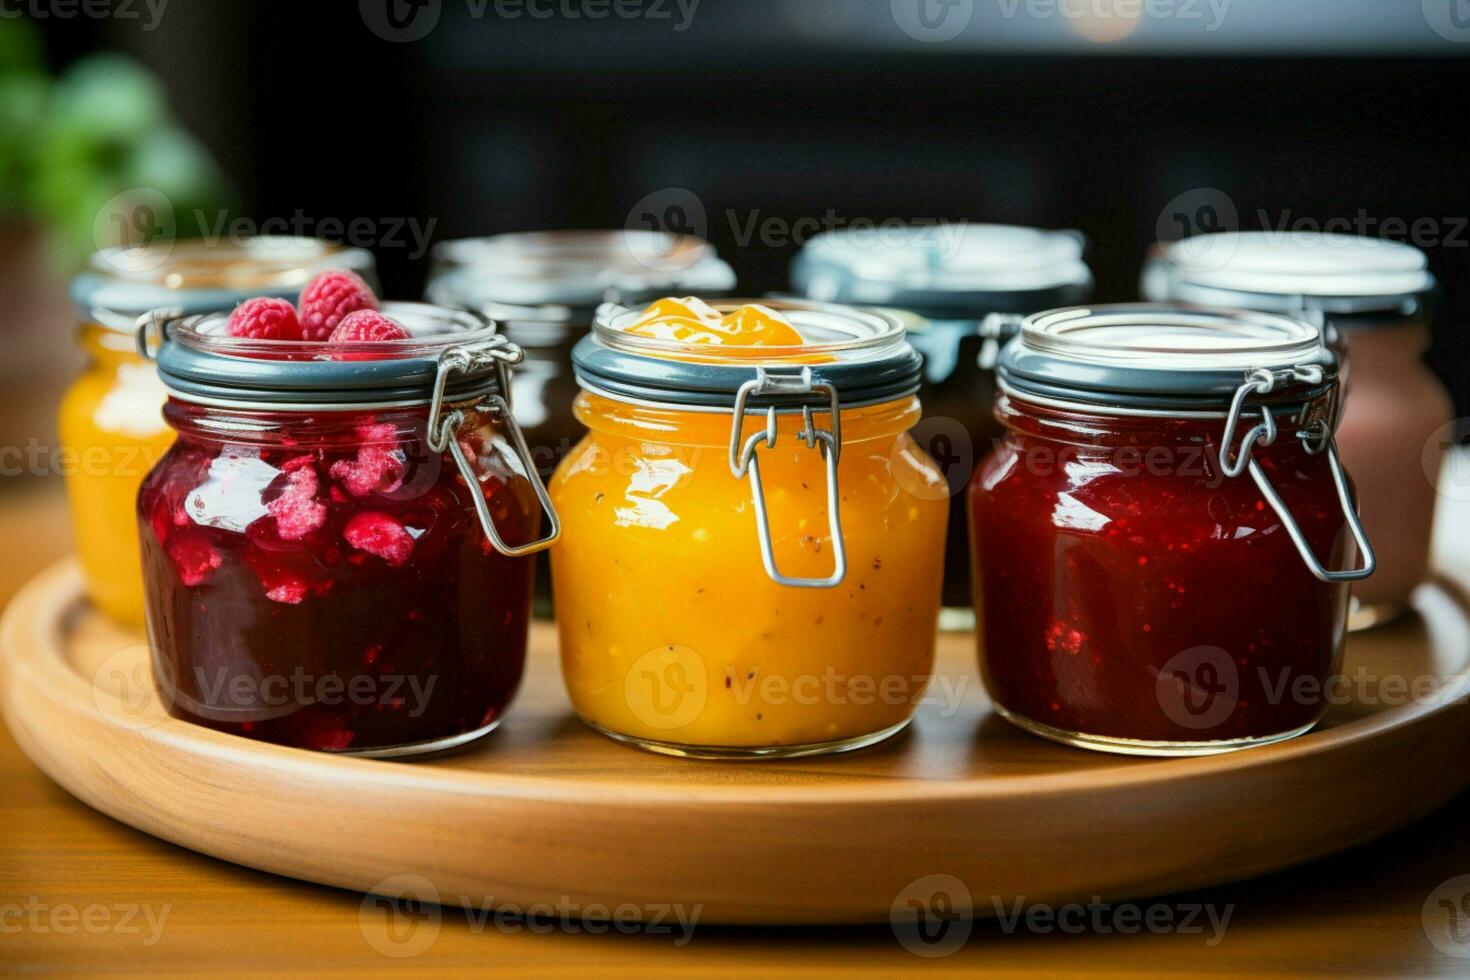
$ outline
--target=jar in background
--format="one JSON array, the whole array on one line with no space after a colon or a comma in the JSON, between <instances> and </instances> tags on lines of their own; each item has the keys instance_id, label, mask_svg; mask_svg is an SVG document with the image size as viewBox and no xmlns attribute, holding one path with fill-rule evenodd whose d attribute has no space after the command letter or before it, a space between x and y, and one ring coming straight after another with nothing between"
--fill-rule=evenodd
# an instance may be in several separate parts
<instances>
[{"instance_id":1,"label":"jar in background","mask_svg":"<svg viewBox=\"0 0 1470 980\"><path fill-rule=\"evenodd\" d=\"M997 711L1024 730L1071 745L1126 754L1187 755L1214 753L1289 738L1314 726L1327 706L1329 683L1339 669L1350 583L1372 574L1374 561L1332 440L1337 388L1336 361L1311 324L1278 315L1159 306L1098 306L1033 314L999 356L997 412L1009 431L998 450L978 468L970 492L982 674Z\"/></svg>"},{"instance_id":2,"label":"jar in background","mask_svg":"<svg viewBox=\"0 0 1470 980\"><path fill-rule=\"evenodd\" d=\"M578 389L572 372L571 351L590 328L596 306L608 300L638 305L665 294L725 295L734 287L734 273L709 244L695 237L642 231L590 230L517 233L442 242L436 246L426 296L431 303L477 311L498 323L500 332L526 352L516 371L516 412L541 477L548 478L566 454L586 432L571 410ZM536 563L537 614L550 615L550 566Z\"/></svg>"},{"instance_id":3,"label":"jar in background","mask_svg":"<svg viewBox=\"0 0 1470 980\"><path fill-rule=\"evenodd\" d=\"M472 314L423 305L385 303L381 309L409 331L407 339L353 344L240 339L225 335L225 315L184 318L155 314L167 338L156 359L170 396L165 415L179 437L141 486L135 524L141 539L153 671L162 702L173 716L229 733L294 747L382 757L412 755L456 746L483 735L500 722L522 676L531 600L532 554L555 541L559 525L510 413L509 370L520 351ZM549 514L550 530L540 535L541 511Z\"/></svg>"},{"instance_id":4,"label":"jar in background","mask_svg":"<svg viewBox=\"0 0 1470 980\"><path fill-rule=\"evenodd\" d=\"M609 305L573 354L581 393L575 410L590 432L561 463L550 488L567 533L552 557L563 674L574 708L590 726L616 739L665 754L717 758L790 757L855 749L882 740L906 726L932 675L948 494L942 473L907 434L919 418L918 359L895 320L872 312L796 301L769 301L805 341L801 345L746 347L685 343L628 334L637 312Z\"/></svg>"},{"instance_id":5,"label":"jar in background","mask_svg":"<svg viewBox=\"0 0 1470 980\"><path fill-rule=\"evenodd\" d=\"M119 622L140 627L144 624L143 589L134 510L139 483L174 440L161 412L167 395L152 365L137 353L133 334L137 317L155 308L168 307L192 314L228 309L252 295L276 295L292 298L313 275L327 268L346 268L373 279L373 260L369 253L310 239L261 237L211 246L192 241L105 250L92 257L89 270L73 279L70 294L79 314L78 342L88 358L84 371L65 394L59 410L59 439L67 455L65 478L77 552L90 602Z\"/></svg>"},{"instance_id":6,"label":"jar in background","mask_svg":"<svg viewBox=\"0 0 1470 980\"><path fill-rule=\"evenodd\" d=\"M980 364L982 348L989 342L981 336L980 323L992 313L1022 314L1085 302L1091 295L1092 276L1083 258L1084 242L1078 233L998 225L957 223L890 229L852 229L818 234L803 247L792 267L793 290L808 299L892 308L905 322L909 341L925 358L920 395L926 420L914 435L945 471L953 493L961 493L973 469L1003 433L994 415L994 379L988 367ZM969 542L964 506L951 508L946 545L943 624L948 628L972 629Z\"/></svg>"},{"instance_id":7,"label":"jar in background","mask_svg":"<svg viewBox=\"0 0 1470 980\"><path fill-rule=\"evenodd\" d=\"M1437 491L1438 455L1425 447L1455 414L1448 390L1427 366L1436 284L1421 250L1403 243L1345 235L1282 233L1224 233L1187 239L1156 249L1144 270L1143 289L1146 298L1291 313L1309 317L1333 333L1348 355L1343 373L1345 403L1337 439L1344 462L1356 476L1364 523L1377 544L1378 570L1372 578L1354 585L1353 629L1363 628L1395 618L1408 609L1411 592L1427 576Z\"/></svg>"}]
</instances>

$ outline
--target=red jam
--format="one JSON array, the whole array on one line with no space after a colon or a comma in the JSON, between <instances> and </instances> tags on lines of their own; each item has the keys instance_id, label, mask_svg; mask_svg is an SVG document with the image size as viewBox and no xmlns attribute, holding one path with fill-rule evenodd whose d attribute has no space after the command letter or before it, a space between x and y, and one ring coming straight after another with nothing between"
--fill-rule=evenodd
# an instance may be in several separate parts
<instances>
[{"instance_id":1,"label":"red jam","mask_svg":"<svg viewBox=\"0 0 1470 980\"><path fill-rule=\"evenodd\" d=\"M1325 685L1338 669L1348 596L1347 583L1324 584L1312 576L1279 519L1248 474L1229 478L1219 467L1222 420L1099 415L1043 407L1018 397L1000 398L996 411L1009 433L978 469L969 491L976 601L982 624L981 667L991 698L1012 720L1039 733L1084 745L1091 738L1186 743L1269 738L1305 729L1323 714ZM1317 553L1332 567L1341 567L1351 543L1325 455L1310 455L1286 427L1283 439L1253 452Z\"/></svg>"},{"instance_id":2,"label":"red jam","mask_svg":"<svg viewBox=\"0 0 1470 980\"><path fill-rule=\"evenodd\" d=\"M457 435L480 484L470 488L450 458L425 447L425 409L280 413L213 409L172 399L164 413L179 439L142 485L138 506L154 672L162 699L172 715L218 730L294 747L354 752L430 744L483 730L499 720L521 680L525 653L533 560L503 556L492 547L476 518L472 495L483 493L497 528L512 546L532 539L540 522L534 491L488 420L462 426Z\"/></svg>"}]
</instances>

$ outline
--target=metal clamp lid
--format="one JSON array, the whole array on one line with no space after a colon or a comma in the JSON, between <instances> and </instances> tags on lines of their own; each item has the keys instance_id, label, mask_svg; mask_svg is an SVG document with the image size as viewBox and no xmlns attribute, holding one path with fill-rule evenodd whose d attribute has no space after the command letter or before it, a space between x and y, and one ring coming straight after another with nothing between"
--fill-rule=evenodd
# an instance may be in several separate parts
<instances>
[{"instance_id":1,"label":"metal clamp lid","mask_svg":"<svg viewBox=\"0 0 1470 980\"><path fill-rule=\"evenodd\" d=\"M450 453L468 486L479 487L478 478L456 436L465 418L465 409L455 407L445 414L445 393L449 377L455 373L467 373L483 366L492 366L501 379L501 392L485 395L475 409L487 404L489 415L509 431L519 461L532 485L540 506L549 518L550 531L541 538L520 546L507 545L495 526L482 491L471 495L481 527L495 549L508 557L518 557L542 551L556 543L561 533L561 523L532 459L524 434L514 417L511 407L509 365L520 362L523 354L513 346L477 349L451 346L441 353L430 403L427 442L432 451Z\"/></svg>"},{"instance_id":2,"label":"metal clamp lid","mask_svg":"<svg viewBox=\"0 0 1470 980\"><path fill-rule=\"evenodd\" d=\"M1295 518L1252 452L1256 445L1270 446L1279 435L1276 420L1270 405L1258 404L1262 420L1246 432L1232 461L1230 457L1237 430L1248 396L1270 394L1279 383L1299 381L1315 384L1322 380L1322 367L1312 365L1273 370L1258 369L1251 372L1235 393L1225 425L1220 448L1220 463L1227 476L1235 478L1247 469L1265 499L1276 513L1309 570L1318 580L1329 583L1357 581L1371 576L1376 569L1376 557L1359 517L1335 443L1335 418L1322 416L1312 420L1295 434L1310 455L1326 453L1339 501L1353 538L1362 554L1362 565L1357 569L1329 570L1317 558Z\"/></svg>"},{"instance_id":3,"label":"metal clamp lid","mask_svg":"<svg viewBox=\"0 0 1470 980\"><path fill-rule=\"evenodd\" d=\"M784 586L808 588L832 588L842 583L847 572L847 559L840 517L840 497L838 465L841 447L840 401L836 388L832 384L813 381L811 370L808 366L797 376L770 374L760 369L757 377L742 385L736 397L729 449L729 465L732 475L738 479L748 474L751 485L758 536L765 570L772 580ZM766 407L766 427L742 440L748 401L751 395L788 395L820 394L824 396L831 421L831 430L818 429L814 422L811 403L802 404L803 430L798 436L809 449L819 448L825 462L829 533L833 539L834 569L831 575L820 578L787 577L776 568L769 519L756 450L763 441L768 448L774 448L777 440L777 416L775 404Z\"/></svg>"}]
</instances>

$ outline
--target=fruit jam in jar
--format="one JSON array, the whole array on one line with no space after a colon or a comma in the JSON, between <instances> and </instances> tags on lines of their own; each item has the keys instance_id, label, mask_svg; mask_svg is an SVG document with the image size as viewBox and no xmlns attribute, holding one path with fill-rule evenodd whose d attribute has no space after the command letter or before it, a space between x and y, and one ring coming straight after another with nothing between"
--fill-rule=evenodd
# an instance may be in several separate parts
<instances>
[{"instance_id":1,"label":"fruit jam in jar","mask_svg":"<svg viewBox=\"0 0 1470 980\"><path fill-rule=\"evenodd\" d=\"M416 304L386 304L366 321L344 320L330 340L278 339L272 319L254 336L232 336L225 316L153 319L166 339L155 357L170 397L164 413L178 440L145 480L137 499L155 683L170 714L221 731L289 746L362 755L400 756L452 747L483 735L499 723L521 680L526 648L534 552L551 544L559 530L553 513L548 534L539 538L541 509L551 507L509 412L509 366L520 352L484 321L469 314Z\"/></svg>"},{"instance_id":2,"label":"fruit jam in jar","mask_svg":"<svg viewBox=\"0 0 1470 980\"><path fill-rule=\"evenodd\" d=\"M881 741L907 725L932 676L949 494L942 474L907 433L918 420L918 357L895 320L869 311L795 301L765 305L664 299L645 311L606 306L573 355L582 392L575 409L590 431L553 476L551 493L568 532L552 561L563 675L574 708L589 725L615 739L663 754L712 758L779 758L845 751Z\"/></svg>"},{"instance_id":3,"label":"fruit jam in jar","mask_svg":"<svg viewBox=\"0 0 1470 980\"><path fill-rule=\"evenodd\" d=\"M1138 305L1066 309L1030 316L1000 355L998 413L1008 435L973 477L969 499L983 678L998 712L1021 728L1054 740L1092 749L1146 755L1208 754L1284 739L1309 730L1323 714L1329 682L1339 669L1351 581L1371 575L1374 563L1333 440L1338 401L1335 359L1310 324L1272 314Z\"/></svg>"}]
</instances>

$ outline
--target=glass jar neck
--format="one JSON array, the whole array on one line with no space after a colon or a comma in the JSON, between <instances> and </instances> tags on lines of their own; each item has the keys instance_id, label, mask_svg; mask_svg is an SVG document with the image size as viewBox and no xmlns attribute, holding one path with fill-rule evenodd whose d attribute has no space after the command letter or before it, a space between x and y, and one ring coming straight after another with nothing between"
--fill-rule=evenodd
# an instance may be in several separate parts
<instances>
[{"instance_id":1,"label":"glass jar neck","mask_svg":"<svg viewBox=\"0 0 1470 980\"><path fill-rule=\"evenodd\" d=\"M426 430L427 409L423 406L382 410L319 411L249 411L202 405L170 397L164 408L164 420L184 438L192 441L306 451L358 442L394 442L423 437Z\"/></svg>"},{"instance_id":2,"label":"glass jar neck","mask_svg":"<svg viewBox=\"0 0 1470 980\"><path fill-rule=\"evenodd\" d=\"M996 399L995 416L1009 431L1081 448L1094 447L1101 449L1136 446L1217 446L1223 435L1227 415L1223 406L1218 416L1116 414L1083 406L1065 409L1032 402L1016 395L1002 394ZM1290 424L1278 413L1281 435L1272 449L1302 446L1298 439L1291 437Z\"/></svg>"},{"instance_id":3,"label":"glass jar neck","mask_svg":"<svg viewBox=\"0 0 1470 980\"><path fill-rule=\"evenodd\" d=\"M673 405L661 406L625 402L584 391L574 401L574 412L578 420L594 431L633 440L713 447L729 446L732 417L729 411L702 411ZM910 429L920 418L919 400L914 395L878 404L841 410L842 441L847 444L894 437ZM778 437L796 438L805 426L801 412L784 412L777 415ZM746 423L746 432L752 432L762 417L752 412ZM818 426L824 426L827 412L814 411L813 416Z\"/></svg>"}]
</instances>

